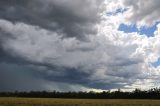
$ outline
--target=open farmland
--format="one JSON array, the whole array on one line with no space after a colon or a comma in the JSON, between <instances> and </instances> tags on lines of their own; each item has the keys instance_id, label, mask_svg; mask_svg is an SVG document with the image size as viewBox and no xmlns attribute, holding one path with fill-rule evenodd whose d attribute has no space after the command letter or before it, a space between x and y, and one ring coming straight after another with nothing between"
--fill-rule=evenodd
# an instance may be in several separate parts
<instances>
[{"instance_id":1,"label":"open farmland","mask_svg":"<svg viewBox=\"0 0 160 106\"><path fill-rule=\"evenodd\" d=\"M58 99L52 98L54 99L50 98L49 99L47 98L12 98L14 97L5 98L1 97L0 100L0 106L160 106L160 100L130 100L114 99Z\"/></svg>"}]
</instances>

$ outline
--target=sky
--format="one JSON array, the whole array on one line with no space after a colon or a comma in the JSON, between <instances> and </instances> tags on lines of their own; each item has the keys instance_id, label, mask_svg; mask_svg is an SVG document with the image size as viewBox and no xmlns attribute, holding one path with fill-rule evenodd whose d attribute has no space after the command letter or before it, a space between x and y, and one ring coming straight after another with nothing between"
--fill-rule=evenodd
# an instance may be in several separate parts
<instances>
[{"instance_id":1,"label":"sky","mask_svg":"<svg viewBox=\"0 0 160 106\"><path fill-rule=\"evenodd\" d=\"M53 91L51 90L64 91L89 91L91 90L96 91L120 89L127 90L132 90L136 88L145 89L149 89L155 87L159 87L160 83L160 33L158 33L158 29L160 26L160 0L134 0L0 0L0 91L21 91L42 90Z\"/></svg>"}]
</instances>

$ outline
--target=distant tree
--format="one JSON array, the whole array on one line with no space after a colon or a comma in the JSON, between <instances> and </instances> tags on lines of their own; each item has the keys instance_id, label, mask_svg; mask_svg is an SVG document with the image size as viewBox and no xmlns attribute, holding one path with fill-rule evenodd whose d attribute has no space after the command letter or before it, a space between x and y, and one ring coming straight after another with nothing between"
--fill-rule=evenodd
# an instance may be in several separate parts
<instances>
[{"instance_id":1,"label":"distant tree","mask_svg":"<svg viewBox=\"0 0 160 106\"><path fill-rule=\"evenodd\" d=\"M160 99L160 88L154 88L147 90L147 91L139 89L135 89L134 91L130 92L125 92L121 91L121 89L116 90L118 91L113 91L111 92L110 90L101 92L100 93L92 91L88 92L62 92L54 91L50 92L44 91L38 91L22 92L17 92L19 91L11 92L0 92L0 96L3 97L30 97L47 98L87 98L104 99Z\"/></svg>"}]
</instances>

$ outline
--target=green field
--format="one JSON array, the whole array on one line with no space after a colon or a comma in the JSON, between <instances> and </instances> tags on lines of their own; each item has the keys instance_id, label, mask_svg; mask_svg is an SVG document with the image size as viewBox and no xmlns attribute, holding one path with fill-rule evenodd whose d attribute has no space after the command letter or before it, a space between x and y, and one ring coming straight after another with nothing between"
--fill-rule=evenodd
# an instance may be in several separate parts
<instances>
[{"instance_id":1,"label":"green field","mask_svg":"<svg viewBox=\"0 0 160 106\"><path fill-rule=\"evenodd\" d=\"M111 99L54 99L38 98L0 98L0 106L160 106L160 100L127 100L115 99L109 100Z\"/></svg>"}]
</instances>

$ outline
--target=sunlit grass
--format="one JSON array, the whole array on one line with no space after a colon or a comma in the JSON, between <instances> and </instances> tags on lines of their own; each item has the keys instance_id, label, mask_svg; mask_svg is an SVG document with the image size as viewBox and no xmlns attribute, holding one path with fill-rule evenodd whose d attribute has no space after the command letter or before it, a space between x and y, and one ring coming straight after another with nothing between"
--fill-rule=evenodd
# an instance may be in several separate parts
<instances>
[{"instance_id":1,"label":"sunlit grass","mask_svg":"<svg viewBox=\"0 0 160 106\"><path fill-rule=\"evenodd\" d=\"M160 100L129 100L113 99L55 99L49 98L51 99L43 98L0 98L0 106L160 106Z\"/></svg>"}]
</instances>

